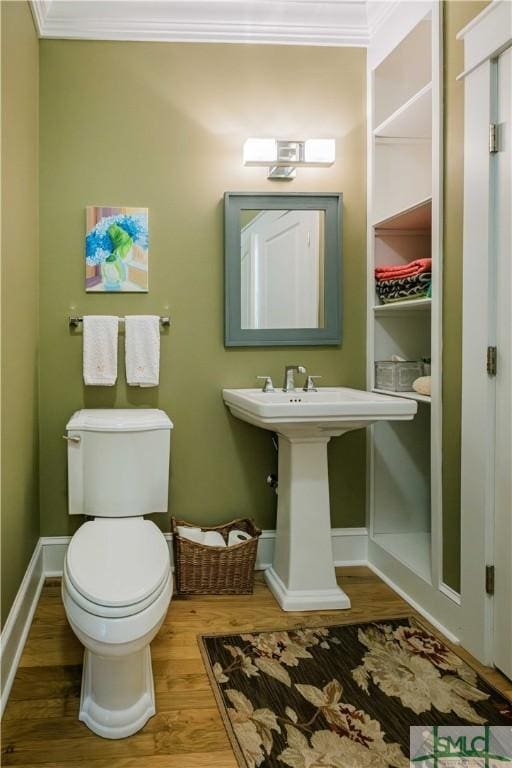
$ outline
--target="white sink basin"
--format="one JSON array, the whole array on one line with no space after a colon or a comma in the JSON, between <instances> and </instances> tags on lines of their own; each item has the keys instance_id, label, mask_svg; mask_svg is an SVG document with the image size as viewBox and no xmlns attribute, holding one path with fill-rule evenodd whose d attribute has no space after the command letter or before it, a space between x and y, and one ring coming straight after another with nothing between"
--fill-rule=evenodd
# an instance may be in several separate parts
<instances>
[{"instance_id":1,"label":"white sink basin","mask_svg":"<svg viewBox=\"0 0 512 768\"><path fill-rule=\"evenodd\" d=\"M286 435L297 435L301 434L338 436L348 431L366 427L379 420L412 420L417 410L417 402L410 400L342 387L324 387L315 392L304 392L300 390L288 393L280 391L266 393L259 389L223 389L223 398L233 415L251 424Z\"/></svg>"},{"instance_id":2,"label":"white sink basin","mask_svg":"<svg viewBox=\"0 0 512 768\"><path fill-rule=\"evenodd\" d=\"M279 444L277 521L273 564L265 572L267 583L284 611L350 609L350 600L337 583L332 553L328 474L327 447L330 438L384 420L411 420L417 410L417 403L411 400L340 387L326 388L313 392L264 392L258 389L223 389L223 399L233 415L251 424L278 433Z\"/></svg>"}]
</instances>

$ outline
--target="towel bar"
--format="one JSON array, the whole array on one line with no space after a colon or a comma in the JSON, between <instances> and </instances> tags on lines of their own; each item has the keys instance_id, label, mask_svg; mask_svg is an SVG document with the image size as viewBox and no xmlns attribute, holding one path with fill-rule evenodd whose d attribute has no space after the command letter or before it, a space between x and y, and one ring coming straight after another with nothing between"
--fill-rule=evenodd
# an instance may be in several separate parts
<instances>
[{"instance_id":1,"label":"towel bar","mask_svg":"<svg viewBox=\"0 0 512 768\"><path fill-rule=\"evenodd\" d=\"M69 316L68 321L69 327L78 327L79 324L83 322L83 316ZM160 316L160 324L164 327L170 327L171 321L169 316ZM119 317L119 322L124 322L125 318L123 317Z\"/></svg>"}]
</instances>

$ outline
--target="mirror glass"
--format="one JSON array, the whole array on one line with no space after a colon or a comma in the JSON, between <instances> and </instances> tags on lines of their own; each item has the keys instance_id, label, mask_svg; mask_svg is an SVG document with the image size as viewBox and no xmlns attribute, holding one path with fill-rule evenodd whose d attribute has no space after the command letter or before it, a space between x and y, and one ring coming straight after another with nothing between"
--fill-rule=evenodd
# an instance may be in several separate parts
<instances>
[{"instance_id":1,"label":"mirror glass","mask_svg":"<svg viewBox=\"0 0 512 768\"><path fill-rule=\"evenodd\" d=\"M324 328L324 224L325 214L323 210L255 210L243 209L240 213L241 249L241 329Z\"/></svg>"},{"instance_id":2,"label":"mirror glass","mask_svg":"<svg viewBox=\"0 0 512 768\"><path fill-rule=\"evenodd\" d=\"M226 192L225 197L225 346L332 345L341 343L341 297L342 195L338 193L278 193Z\"/></svg>"}]
</instances>

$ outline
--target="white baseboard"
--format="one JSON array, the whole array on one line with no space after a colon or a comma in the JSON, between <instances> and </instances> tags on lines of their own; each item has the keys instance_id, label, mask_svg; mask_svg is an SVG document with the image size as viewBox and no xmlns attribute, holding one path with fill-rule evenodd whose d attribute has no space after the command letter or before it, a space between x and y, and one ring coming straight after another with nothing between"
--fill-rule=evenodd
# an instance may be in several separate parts
<instances>
[{"instance_id":1,"label":"white baseboard","mask_svg":"<svg viewBox=\"0 0 512 768\"><path fill-rule=\"evenodd\" d=\"M1 687L0 702L0 717L2 717L10 692L37 605L45 577L43 561L43 548L40 539L36 546L0 636L0 683Z\"/></svg>"},{"instance_id":2,"label":"white baseboard","mask_svg":"<svg viewBox=\"0 0 512 768\"><path fill-rule=\"evenodd\" d=\"M368 561L368 532L366 528L335 528L331 530L332 538L332 543L334 562L336 567L343 567L359 565L367 565Z\"/></svg>"},{"instance_id":3,"label":"white baseboard","mask_svg":"<svg viewBox=\"0 0 512 768\"><path fill-rule=\"evenodd\" d=\"M337 567L355 565L366 565L368 554L368 533L366 528L333 528L332 533L332 545L334 562ZM46 577L57 577L62 575L66 549L71 539L68 535L60 537L42 537L40 541L43 551L44 572ZM275 538L275 530L263 530L259 542L255 570L264 570L272 564ZM173 568L172 533L164 533L168 544Z\"/></svg>"},{"instance_id":4,"label":"white baseboard","mask_svg":"<svg viewBox=\"0 0 512 768\"><path fill-rule=\"evenodd\" d=\"M371 570L395 592L408 603L433 626L437 629L451 642L455 644L460 644L459 638L450 630L427 611L414 599L406 592L397 585L377 567L370 562L366 562L366 566Z\"/></svg>"}]
</instances>

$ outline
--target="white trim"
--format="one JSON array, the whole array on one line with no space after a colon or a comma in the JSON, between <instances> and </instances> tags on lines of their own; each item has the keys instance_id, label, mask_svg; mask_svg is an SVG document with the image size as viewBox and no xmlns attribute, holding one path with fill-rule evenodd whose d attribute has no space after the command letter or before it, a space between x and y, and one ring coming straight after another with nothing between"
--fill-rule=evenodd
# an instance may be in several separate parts
<instances>
[{"instance_id":1,"label":"white trim","mask_svg":"<svg viewBox=\"0 0 512 768\"><path fill-rule=\"evenodd\" d=\"M458 33L457 40L464 40L464 70L457 79L465 78L486 61L495 58L512 44L512 3L508 0L494 0L486 8Z\"/></svg>"},{"instance_id":2,"label":"white trim","mask_svg":"<svg viewBox=\"0 0 512 768\"><path fill-rule=\"evenodd\" d=\"M369 41L367 31L341 27L335 29L327 26L312 28L308 25L301 28L296 26L292 33L288 25L252 24L248 25L236 24L216 24L197 22L193 25L168 22L165 26L156 22L146 21L143 26L137 21L131 22L126 20L121 24L116 22L92 21L74 24L70 22L62 23L55 22L46 24L43 37L51 39L74 39L144 42L245 43L340 47L366 47Z\"/></svg>"},{"instance_id":3,"label":"white trim","mask_svg":"<svg viewBox=\"0 0 512 768\"><path fill-rule=\"evenodd\" d=\"M338 567L357 565L366 565L368 557L368 533L366 528L333 528L331 532L334 564ZM41 537L40 542L43 552L44 573L45 577L58 577L62 575L66 549L71 539L70 535L59 537ZM275 530L263 530L260 538L255 570L264 570L272 565L275 537ZM165 532L164 535L169 547L171 561L173 565L172 533Z\"/></svg>"},{"instance_id":4,"label":"white trim","mask_svg":"<svg viewBox=\"0 0 512 768\"><path fill-rule=\"evenodd\" d=\"M443 82L443 28L442 9L438 3L434 3L432 11L432 215L431 244L433 261L432 276L432 291L434 298L431 305L431 362L432 366L431 391L431 452L431 520L432 584L438 590L443 578L443 491L442 482L443 432L443 403L442 399L443 365L443 220L444 207L443 186L443 111L444 105Z\"/></svg>"},{"instance_id":5,"label":"white trim","mask_svg":"<svg viewBox=\"0 0 512 768\"><path fill-rule=\"evenodd\" d=\"M58 577L62 576L65 555L68 544L71 540L71 536L64 536L60 537L41 537L40 541L43 551L43 566L45 578Z\"/></svg>"},{"instance_id":6,"label":"white trim","mask_svg":"<svg viewBox=\"0 0 512 768\"><path fill-rule=\"evenodd\" d=\"M36 27L40 38L141 41L281 44L298 45L367 47L378 32L382 30L400 6L400 16L415 16L418 0L404 7L403 0L380 0L376 3L360 0L284 0L176 0L172 3L158 2L149 4L138 0L123 2L108 0L80 4L62 3L55 0L29 0Z\"/></svg>"},{"instance_id":7,"label":"white trim","mask_svg":"<svg viewBox=\"0 0 512 768\"><path fill-rule=\"evenodd\" d=\"M29 0L29 3L33 18L39 38L43 38L46 19L50 6L51 0Z\"/></svg>"},{"instance_id":8,"label":"white trim","mask_svg":"<svg viewBox=\"0 0 512 768\"><path fill-rule=\"evenodd\" d=\"M382 3L383 7L367 14L367 3L362 0L325 0L320 4L315 0L229 0L193 0L149 3L138 0L123 2L108 0L78 4L56 2L52 0L30 0L40 37L50 38L141 41L218 42L366 47L370 41L370 30L381 26L396 1Z\"/></svg>"},{"instance_id":9,"label":"white trim","mask_svg":"<svg viewBox=\"0 0 512 768\"><path fill-rule=\"evenodd\" d=\"M401 0L380 0L379 2L367 3L367 9L368 31L370 38L371 38L377 33L387 20L393 13L398 5L400 4Z\"/></svg>"},{"instance_id":10,"label":"white trim","mask_svg":"<svg viewBox=\"0 0 512 768\"><path fill-rule=\"evenodd\" d=\"M496 2L492 2L484 8L478 15L473 18L457 33L456 38L458 40L463 40L468 33L470 32L483 21L485 17L494 12L496 6Z\"/></svg>"},{"instance_id":11,"label":"white trim","mask_svg":"<svg viewBox=\"0 0 512 768\"><path fill-rule=\"evenodd\" d=\"M0 717L2 717L10 692L28 634L44 581L45 575L43 567L43 551L40 539L37 543L4 626L0 638L0 664L1 672Z\"/></svg>"},{"instance_id":12,"label":"white trim","mask_svg":"<svg viewBox=\"0 0 512 768\"><path fill-rule=\"evenodd\" d=\"M495 160L488 148L489 125L493 115L495 63L487 59L465 79L464 154L463 289L461 444L461 574L462 616L461 641L480 662L492 662L492 600L485 591L485 565L493 562L493 502L495 381L487 375L485 366L486 348L494 343L495 323L495 289L493 234L492 170Z\"/></svg>"},{"instance_id":13,"label":"white trim","mask_svg":"<svg viewBox=\"0 0 512 768\"><path fill-rule=\"evenodd\" d=\"M334 528L331 532L334 563L335 567L342 567L368 564L368 532L366 528Z\"/></svg>"},{"instance_id":14,"label":"white trim","mask_svg":"<svg viewBox=\"0 0 512 768\"><path fill-rule=\"evenodd\" d=\"M439 591L445 595L457 605L460 606L461 604L461 595L444 582L441 582L439 586Z\"/></svg>"},{"instance_id":15,"label":"white trim","mask_svg":"<svg viewBox=\"0 0 512 768\"><path fill-rule=\"evenodd\" d=\"M451 642L455 644L460 644L459 638L455 634L439 621L430 613L421 606L410 594L400 587L382 571L372 563L368 562L368 568L373 572L404 600L408 603L431 624L437 629Z\"/></svg>"},{"instance_id":16,"label":"white trim","mask_svg":"<svg viewBox=\"0 0 512 768\"><path fill-rule=\"evenodd\" d=\"M412 3L405 0L398 0L389 10L382 22L371 32L368 53L368 66L370 70L375 69L391 52L404 37L424 18L429 14L436 0L416 0Z\"/></svg>"}]
</instances>

